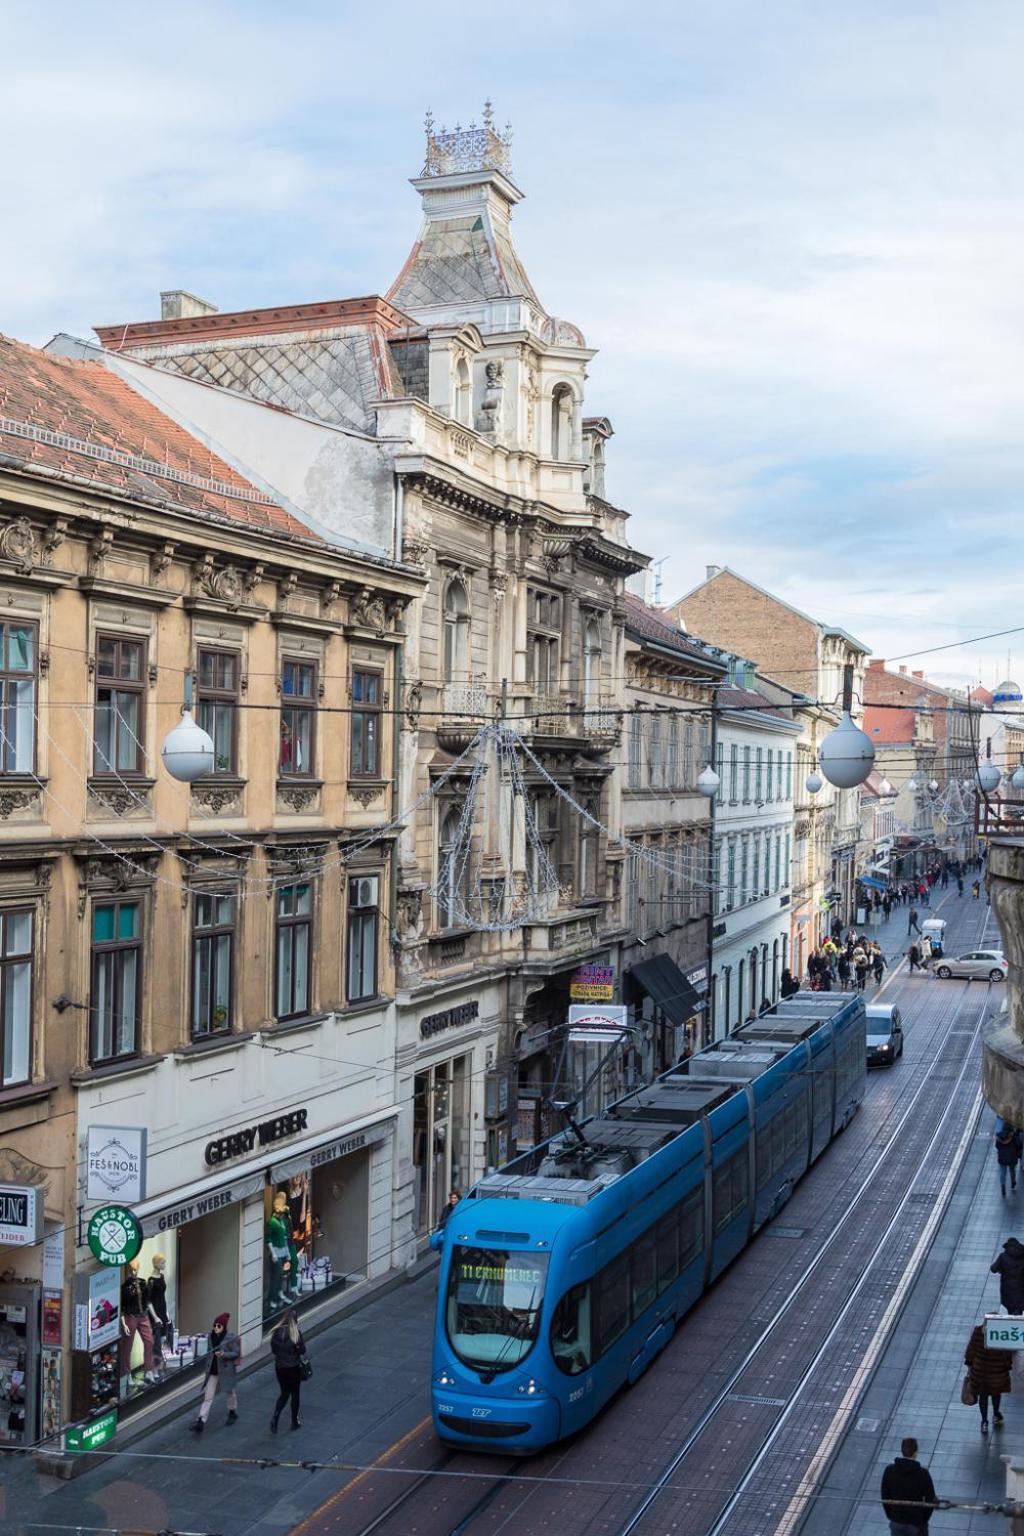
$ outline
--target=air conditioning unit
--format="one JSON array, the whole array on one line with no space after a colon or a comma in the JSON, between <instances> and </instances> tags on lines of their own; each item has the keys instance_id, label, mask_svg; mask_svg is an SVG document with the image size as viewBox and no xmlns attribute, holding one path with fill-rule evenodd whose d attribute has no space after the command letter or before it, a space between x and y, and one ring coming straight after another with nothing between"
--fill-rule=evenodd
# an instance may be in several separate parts
<instances>
[{"instance_id":1,"label":"air conditioning unit","mask_svg":"<svg viewBox=\"0 0 1024 1536\"><path fill-rule=\"evenodd\" d=\"M378 902L379 876L365 876L350 879L349 886L349 906L363 908L377 907Z\"/></svg>"}]
</instances>

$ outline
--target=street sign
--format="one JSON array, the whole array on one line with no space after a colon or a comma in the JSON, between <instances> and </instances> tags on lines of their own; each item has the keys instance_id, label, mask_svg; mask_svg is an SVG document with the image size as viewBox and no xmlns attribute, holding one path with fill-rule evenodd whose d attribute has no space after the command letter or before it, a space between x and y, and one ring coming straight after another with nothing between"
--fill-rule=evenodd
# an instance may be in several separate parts
<instances>
[{"instance_id":1,"label":"street sign","mask_svg":"<svg viewBox=\"0 0 1024 1536\"><path fill-rule=\"evenodd\" d=\"M65 1451L73 1453L87 1453L95 1450L110 1442L116 1434L118 1410L114 1409L84 1424L69 1426L65 1432Z\"/></svg>"},{"instance_id":2,"label":"street sign","mask_svg":"<svg viewBox=\"0 0 1024 1536\"><path fill-rule=\"evenodd\" d=\"M90 1218L86 1232L88 1246L93 1255L100 1263L113 1266L126 1264L137 1255L142 1245L143 1237L141 1228L133 1213L124 1207L116 1205L106 1205L98 1208Z\"/></svg>"},{"instance_id":3,"label":"street sign","mask_svg":"<svg viewBox=\"0 0 1024 1536\"><path fill-rule=\"evenodd\" d=\"M34 1186L0 1184L0 1246L31 1246L41 1241L43 1234L44 1203L41 1190Z\"/></svg>"},{"instance_id":4,"label":"street sign","mask_svg":"<svg viewBox=\"0 0 1024 1536\"><path fill-rule=\"evenodd\" d=\"M621 1038L628 1025L628 1008L623 1005L570 1005L568 1017L570 1043L615 1043Z\"/></svg>"},{"instance_id":5,"label":"street sign","mask_svg":"<svg viewBox=\"0 0 1024 1536\"><path fill-rule=\"evenodd\" d=\"M985 1348L1008 1350L1024 1349L1024 1316L985 1315Z\"/></svg>"}]
</instances>

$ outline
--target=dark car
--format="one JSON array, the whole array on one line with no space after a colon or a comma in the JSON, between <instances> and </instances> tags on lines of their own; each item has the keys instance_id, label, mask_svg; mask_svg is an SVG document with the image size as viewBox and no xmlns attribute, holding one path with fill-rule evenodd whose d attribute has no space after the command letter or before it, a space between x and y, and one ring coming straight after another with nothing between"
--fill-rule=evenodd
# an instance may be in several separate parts
<instances>
[{"instance_id":1,"label":"dark car","mask_svg":"<svg viewBox=\"0 0 1024 1536\"><path fill-rule=\"evenodd\" d=\"M891 1065L903 1054L903 1034L899 1007L891 1005L874 1004L866 1007L867 1039L867 1067Z\"/></svg>"}]
</instances>

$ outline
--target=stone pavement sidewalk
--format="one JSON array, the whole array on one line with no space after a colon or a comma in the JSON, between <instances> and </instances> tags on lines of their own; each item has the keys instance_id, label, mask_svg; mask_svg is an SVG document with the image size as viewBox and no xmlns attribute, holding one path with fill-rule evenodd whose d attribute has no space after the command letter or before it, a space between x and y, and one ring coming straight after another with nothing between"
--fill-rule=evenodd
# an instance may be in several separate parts
<instances>
[{"instance_id":1,"label":"stone pavement sidewalk","mask_svg":"<svg viewBox=\"0 0 1024 1536\"><path fill-rule=\"evenodd\" d=\"M429 1415L429 1366L433 1321L436 1267L430 1264L415 1279L373 1299L364 1309L344 1315L311 1338L308 1346L315 1374L302 1388L301 1430L290 1432L286 1413L276 1436L268 1427L278 1388L270 1361L262 1362L239 1382L239 1422L227 1427L224 1401L216 1400L203 1436L189 1433L201 1391L169 1421L118 1447L116 1454L68 1483L39 1473L28 1458L0 1460L0 1531L5 1536L45 1536L46 1527L189 1531L232 1536L283 1536L356 1473L229 1465L221 1457L366 1464Z\"/></svg>"}]
</instances>

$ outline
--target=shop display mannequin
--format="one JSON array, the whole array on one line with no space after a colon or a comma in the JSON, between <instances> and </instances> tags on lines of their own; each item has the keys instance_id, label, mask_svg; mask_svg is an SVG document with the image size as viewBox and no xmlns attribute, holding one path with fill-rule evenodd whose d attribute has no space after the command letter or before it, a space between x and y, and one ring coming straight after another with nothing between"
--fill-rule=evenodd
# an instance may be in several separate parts
<instances>
[{"instance_id":1,"label":"shop display mannequin","mask_svg":"<svg viewBox=\"0 0 1024 1536\"><path fill-rule=\"evenodd\" d=\"M148 1282L148 1310L155 1344L154 1357L161 1372L164 1364L164 1344L168 1350L173 1349L173 1328L168 1315L166 1298L165 1255L154 1252L151 1262L152 1272Z\"/></svg>"},{"instance_id":2,"label":"shop display mannequin","mask_svg":"<svg viewBox=\"0 0 1024 1536\"><path fill-rule=\"evenodd\" d=\"M127 1394L131 1376L131 1352L136 1332L141 1337L143 1346L144 1379L148 1384L156 1380L153 1357L153 1336L148 1315L148 1285L138 1276L138 1259L133 1259L128 1265L121 1288L121 1312L120 1371L122 1396Z\"/></svg>"},{"instance_id":3,"label":"shop display mannequin","mask_svg":"<svg viewBox=\"0 0 1024 1536\"><path fill-rule=\"evenodd\" d=\"M282 1190L275 1193L272 1211L266 1223L266 1242L269 1256L270 1276L267 1300L269 1310L273 1311L288 1305L292 1299L292 1290L297 1284L297 1269L295 1249L292 1239L291 1217L286 1193Z\"/></svg>"}]
</instances>

